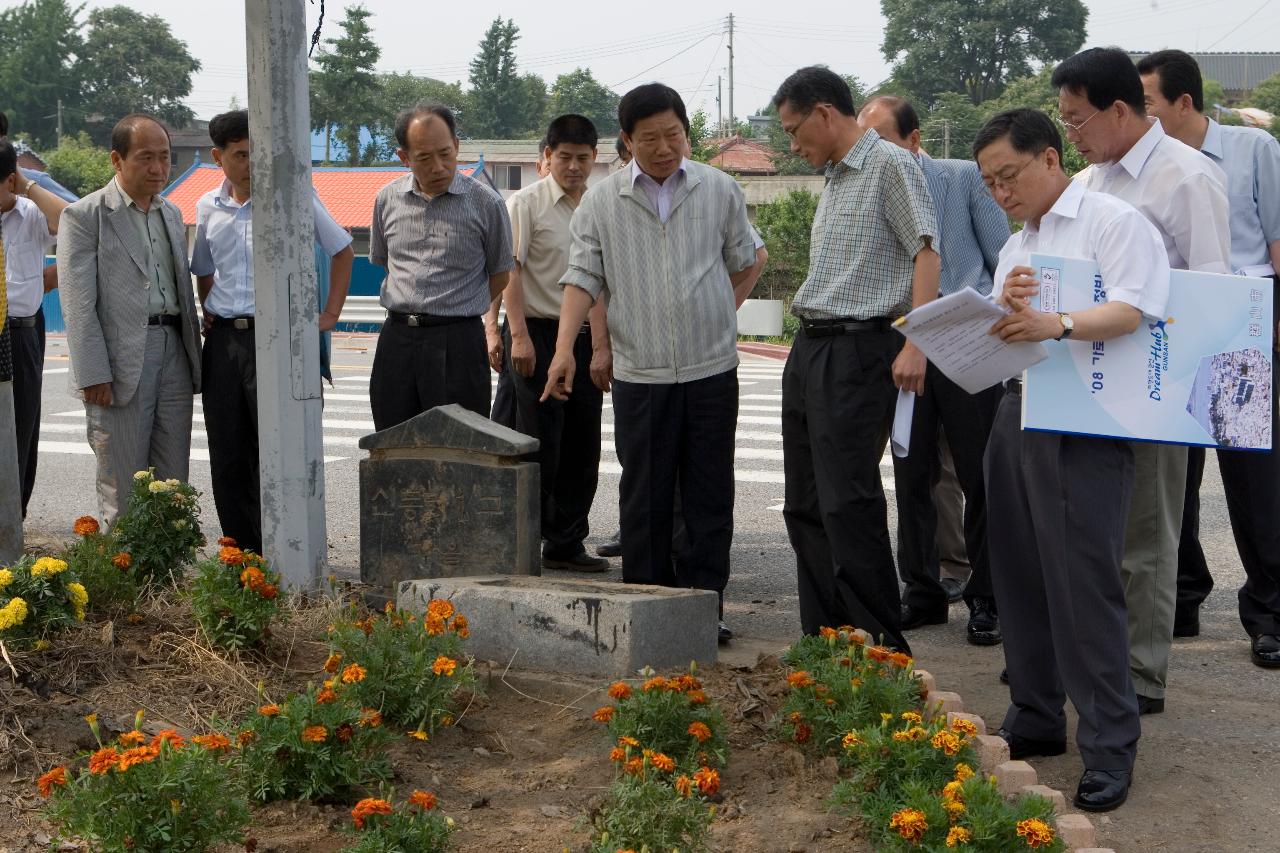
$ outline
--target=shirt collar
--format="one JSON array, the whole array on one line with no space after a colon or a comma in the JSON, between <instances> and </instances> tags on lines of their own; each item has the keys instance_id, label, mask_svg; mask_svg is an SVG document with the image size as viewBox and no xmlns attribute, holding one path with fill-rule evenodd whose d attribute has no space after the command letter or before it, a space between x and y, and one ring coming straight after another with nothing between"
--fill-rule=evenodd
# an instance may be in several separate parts
<instances>
[{"instance_id":1,"label":"shirt collar","mask_svg":"<svg viewBox=\"0 0 1280 853\"><path fill-rule=\"evenodd\" d=\"M631 165L631 182L633 187L641 177L646 178L655 185L662 186L665 184L659 185L655 179L645 173L638 165L638 161L633 158ZM682 158L681 162L675 173L667 179L669 180L678 175L687 175L687 166L689 162L687 158Z\"/></svg>"},{"instance_id":2,"label":"shirt collar","mask_svg":"<svg viewBox=\"0 0 1280 853\"><path fill-rule=\"evenodd\" d=\"M859 140L851 148L841 160L839 165L843 165L851 169L860 170L864 165L869 155L881 138L874 129L868 129Z\"/></svg>"},{"instance_id":3,"label":"shirt collar","mask_svg":"<svg viewBox=\"0 0 1280 853\"><path fill-rule=\"evenodd\" d=\"M1213 119L1209 118L1206 134L1200 150L1215 160L1220 161L1224 159L1223 136L1221 125Z\"/></svg>"},{"instance_id":4,"label":"shirt collar","mask_svg":"<svg viewBox=\"0 0 1280 853\"><path fill-rule=\"evenodd\" d=\"M219 189L216 201L223 206L234 209L239 209L251 203L251 199L242 204L234 198L230 181L225 178Z\"/></svg>"},{"instance_id":5,"label":"shirt collar","mask_svg":"<svg viewBox=\"0 0 1280 853\"><path fill-rule=\"evenodd\" d=\"M1077 180L1070 180L1068 185L1051 207L1040 219L1040 224L1036 225L1030 222L1025 222L1023 230L1019 233L1024 235L1037 233L1043 229L1045 219L1051 216L1055 216L1066 219L1076 219L1079 215L1081 206L1087 190L1082 182Z\"/></svg>"},{"instance_id":6,"label":"shirt collar","mask_svg":"<svg viewBox=\"0 0 1280 853\"><path fill-rule=\"evenodd\" d=\"M12 216L20 219L24 219L29 205L34 207L34 203L25 197L14 195L15 204L14 207L8 211L3 212L3 216L7 218Z\"/></svg>"},{"instance_id":7,"label":"shirt collar","mask_svg":"<svg viewBox=\"0 0 1280 853\"><path fill-rule=\"evenodd\" d=\"M159 194L153 196L152 201L147 210L143 211L133 198L124 190L117 175L112 181L124 206L131 208L139 213L146 215L158 209L161 205Z\"/></svg>"},{"instance_id":8,"label":"shirt collar","mask_svg":"<svg viewBox=\"0 0 1280 853\"><path fill-rule=\"evenodd\" d=\"M1151 154L1159 143L1166 135L1159 121L1153 121L1147 131L1112 168L1121 168L1128 172L1132 178L1137 179L1140 175Z\"/></svg>"},{"instance_id":9,"label":"shirt collar","mask_svg":"<svg viewBox=\"0 0 1280 853\"><path fill-rule=\"evenodd\" d=\"M463 185L463 180L465 176L460 172L456 172L444 194L449 194L460 195L465 194L465 189ZM408 194L416 194L424 198L429 198L417 186L415 177L411 171L406 177L406 182L404 192Z\"/></svg>"},{"instance_id":10,"label":"shirt collar","mask_svg":"<svg viewBox=\"0 0 1280 853\"><path fill-rule=\"evenodd\" d=\"M547 191L550 195L553 206L559 203L559 201L567 195L565 191L549 173L545 178L540 179L548 184Z\"/></svg>"}]
</instances>

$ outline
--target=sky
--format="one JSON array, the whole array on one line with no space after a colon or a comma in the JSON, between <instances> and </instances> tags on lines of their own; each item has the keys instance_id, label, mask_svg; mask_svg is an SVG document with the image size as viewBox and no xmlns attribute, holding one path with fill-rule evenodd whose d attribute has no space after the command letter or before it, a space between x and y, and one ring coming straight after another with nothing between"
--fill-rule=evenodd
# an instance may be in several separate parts
<instances>
[{"instance_id":1,"label":"sky","mask_svg":"<svg viewBox=\"0 0 1280 853\"><path fill-rule=\"evenodd\" d=\"M879 51L884 23L878 0L737 0L722 8L674 0L648 0L644 4L574 3L557 0L505 4L483 0L448 5L426 0L367 0L374 37L382 49L379 71L405 72L466 83L468 66L488 25L495 17L512 18L521 29L516 58L520 70L536 72L548 81L577 67L590 67L596 79L622 93L640 83L659 80L680 91L691 111L701 108L716 119L717 76L723 78L723 109L727 115L728 13L735 13L735 112L740 119L764 106L783 78L801 65L824 64L873 86L887 77L891 68ZM1090 11L1086 46L1118 45L1131 51L1177 47L1188 50L1259 51L1280 49L1280 0L1084 0ZM233 97L246 106L244 10L239 0L216 4L176 4L169 0L126 0L138 12L161 15L202 65L187 103L203 119L225 110ZM338 35L343 14L343 0L326 0L325 37ZM307 0L308 32L319 16L319 0ZM112 0L90 0L90 7L113 5Z\"/></svg>"}]
</instances>

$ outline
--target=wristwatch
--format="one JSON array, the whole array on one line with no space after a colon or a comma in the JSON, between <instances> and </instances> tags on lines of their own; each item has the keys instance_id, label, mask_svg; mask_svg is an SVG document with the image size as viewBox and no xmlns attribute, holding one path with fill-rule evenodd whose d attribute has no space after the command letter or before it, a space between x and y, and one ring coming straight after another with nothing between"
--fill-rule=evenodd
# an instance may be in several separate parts
<instances>
[{"instance_id":1,"label":"wristwatch","mask_svg":"<svg viewBox=\"0 0 1280 853\"><path fill-rule=\"evenodd\" d=\"M1059 317L1063 330L1056 340L1062 340L1070 337L1074 330L1074 322L1071 316L1065 313L1059 313Z\"/></svg>"},{"instance_id":2,"label":"wristwatch","mask_svg":"<svg viewBox=\"0 0 1280 853\"><path fill-rule=\"evenodd\" d=\"M36 181L32 180L28 180L21 194L29 198L31 189L37 186Z\"/></svg>"}]
</instances>

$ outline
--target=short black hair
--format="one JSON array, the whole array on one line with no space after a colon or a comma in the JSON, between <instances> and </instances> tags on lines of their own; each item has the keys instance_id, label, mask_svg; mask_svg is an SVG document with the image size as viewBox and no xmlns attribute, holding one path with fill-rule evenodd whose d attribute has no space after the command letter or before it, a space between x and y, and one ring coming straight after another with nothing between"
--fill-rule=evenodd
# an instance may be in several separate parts
<instances>
[{"instance_id":1,"label":"short black hair","mask_svg":"<svg viewBox=\"0 0 1280 853\"><path fill-rule=\"evenodd\" d=\"M549 125L543 141L543 148L549 147L554 151L559 145L566 144L585 145L596 149L599 139L596 127L588 118L579 114L564 114L553 119Z\"/></svg>"},{"instance_id":2,"label":"short black hair","mask_svg":"<svg viewBox=\"0 0 1280 853\"><path fill-rule=\"evenodd\" d=\"M857 112L848 83L841 77L825 66L808 66L798 70L785 79L772 99L773 106L779 108L785 103L789 103L793 109L799 112L809 112L819 103L829 103L844 115L851 117L856 116Z\"/></svg>"},{"instance_id":3,"label":"short black hair","mask_svg":"<svg viewBox=\"0 0 1280 853\"><path fill-rule=\"evenodd\" d=\"M863 109L876 103L880 103L890 110L894 117L898 135L903 138L909 137L911 133L920 129L919 117L912 104L907 100L901 97L893 95L880 95L872 98L864 105Z\"/></svg>"},{"instance_id":4,"label":"short black hair","mask_svg":"<svg viewBox=\"0 0 1280 853\"><path fill-rule=\"evenodd\" d=\"M1129 55L1118 48L1091 48L1073 55L1057 66L1052 73L1051 84L1055 89L1065 89L1073 94L1085 97L1097 110L1105 110L1118 101L1126 104L1138 115L1145 116L1145 95L1138 71Z\"/></svg>"},{"instance_id":5,"label":"short black hair","mask_svg":"<svg viewBox=\"0 0 1280 853\"><path fill-rule=\"evenodd\" d=\"M0 110L0 138L6 137L8 135L9 125L9 121L6 114Z\"/></svg>"},{"instance_id":6,"label":"short black hair","mask_svg":"<svg viewBox=\"0 0 1280 853\"><path fill-rule=\"evenodd\" d=\"M0 140L0 180L4 180L14 173L18 170L16 149L8 140Z\"/></svg>"},{"instance_id":7,"label":"short black hair","mask_svg":"<svg viewBox=\"0 0 1280 853\"><path fill-rule=\"evenodd\" d=\"M394 135L398 145L402 149L408 150L408 130L413 121L418 118L433 115L442 120L450 130L451 136L457 139L456 120L452 110L443 104L436 102L423 102L403 110L397 115L394 131Z\"/></svg>"},{"instance_id":8,"label":"short black hair","mask_svg":"<svg viewBox=\"0 0 1280 853\"><path fill-rule=\"evenodd\" d=\"M1184 94L1189 94L1195 109L1199 112L1204 112L1204 99L1202 75L1198 65L1194 59L1184 51L1175 49L1168 49L1153 53L1141 59L1137 64L1138 75L1157 74L1160 92L1166 101L1173 102Z\"/></svg>"},{"instance_id":9,"label":"short black hair","mask_svg":"<svg viewBox=\"0 0 1280 853\"><path fill-rule=\"evenodd\" d=\"M690 126L685 105L679 93L670 87L656 82L639 86L626 93L622 98L618 107L618 119L622 131L629 135L633 133L637 123L641 120L670 110L675 113L687 135Z\"/></svg>"},{"instance_id":10,"label":"short black hair","mask_svg":"<svg viewBox=\"0 0 1280 853\"><path fill-rule=\"evenodd\" d=\"M220 149L226 149L231 143L249 139L249 119L247 110L237 110L219 114L209 121L209 134L214 145Z\"/></svg>"},{"instance_id":11,"label":"short black hair","mask_svg":"<svg viewBox=\"0 0 1280 853\"><path fill-rule=\"evenodd\" d=\"M630 151L626 143L622 137L618 136L615 140L615 150L620 158L626 158L631 156Z\"/></svg>"},{"instance_id":12,"label":"short black hair","mask_svg":"<svg viewBox=\"0 0 1280 853\"><path fill-rule=\"evenodd\" d=\"M158 119L148 114L139 112L129 114L121 118L113 127L110 139L110 151L118 153L121 158L126 157L131 149L134 136L138 127L147 122L154 123L164 131L167 139L171 139L168 128Z\"/></svg>"},{"instance_id":13,"label":"short black hair","mask_svg":"<svg viewBox=\"0 0 1280 853\"><path fill-rule=\"evenodd\" d=\"M1007 137L1012 148L1019 153L1037 155L1052 147L1060 158L1062 153L1062 139L1056 124L1048 115L1040 111L1023 107L1001 112L991 117L978 131L973 144L973 155L976 160L982 150L1001 139Z\"/></svg>"}]
</instances>

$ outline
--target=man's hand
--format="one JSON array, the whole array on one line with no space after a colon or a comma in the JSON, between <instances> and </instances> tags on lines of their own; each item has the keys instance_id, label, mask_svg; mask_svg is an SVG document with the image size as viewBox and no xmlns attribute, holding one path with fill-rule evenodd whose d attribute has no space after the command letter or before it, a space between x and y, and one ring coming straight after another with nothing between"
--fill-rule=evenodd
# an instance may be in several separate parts
<instances>
[{"instance_id":1,"label":"man's hand","mask_svg":"<svg viewBox=\"0 0 1280 853\"><path fill-rule=\"evenodd\" d=\"M609 392L611 388L613 359L611 348L608 344L593 349L590 365L590 374L593 384L603 392Z\"/></svg>"},{"instance_id":2,"label":"man's hand","mask_svg":"<svg viewBox=\"0 0 1280 853\"><path fill-rule=\"evenodd\" d=\"M892 372L894 383L899 389L913 392L918 395L923 393L927 363L927 359L921 351L908 341L894 361L892 367Z\"/></svg>"},{"instance_id":3,"label":"man's hand","mask_svg":"<svg viewBox=\"0 0 1280 853\"><path fill-rule=\"evenodd\" d=\"M207 336L214 324L214 315L213 315L202 307L201 312L201 334Z\"/></svg>"},{"instance_id":4,"label":"man's hand","mask_svg":"<svg viewBox=\"0 0 1280 853\"><path fill-rule=\"evenodd\" d=\"M106 407L112 404L112 396L111 383L108 382L84 387L83 392L85 402L94 405Z\"/></svg>"},{"instance_id":5,"label":"man's hand","mask_svg":"<svg viewBox=\"0 0 1280 853\"><path fill-rule=\"evenodd\" d=\"M1056 313L1036 311L1021 299L1013 299L1008 302L1011 312L993 325L989 333L998 335L1006 342L1038 342L1061 337L1064 329L1060 316Z\"/></svg>"},{"instance_id":6,"label":"man's hand","mask_svg":"<svg viewBox=\"0 0 1280 853\"><path fill-rule=\"evenodd\" d=\"M501 372L504 353L504 348L501 333L497 327L486 324L485 329L489 365L494 372Z\"/></svg>"},{"instance_id":7,"label":"man's hand","mask_svg":"<svg viewBox=\"0 0 1280 853\"><path fill-rule=\"evenodd\" d=\"M511 359L514 370L520 375L527 378L533 376L536 359L534 348L527 332L519 333L512 331L512 344Z\"/></svg>"},{"instance_id":8,"label":"man's hand","mask_svg":"<svg viewBox=\"0 0 1280 853\"><path fill-rule=\"evenodd\" d=\"M339 315L324 311L319 314L318 319L318 323L319 331L324 332L332 331L336 326L339 320Z\"/></svg>"},{"instance_id":9,"label":"man's hand","mask_svg":"<svg viewBox=\"0 0 1280 853\"><path fill-rule=\"evenodd\" d=\"M549 366L547 382L543 393L539 401L544 403L547 399L552 398L563 401L568 399L572 391L572 382L576 369L576 362L571 351L562 351L558 349Z\"/></svg>"},{"instance_id":10,"label":"man's hand","mask_svg":"<svg viewBox=\"0 0 1280 853\"><path fill-rule=\"evenodd\" d=\"M1039 292L1039 281L1035 277L1035 270L1025 266L1017 266L1009 271L1003 285L1000 301L1010 308L1015 310L1028 304L1030 298Z\"/></svg>"}]
</instances>

